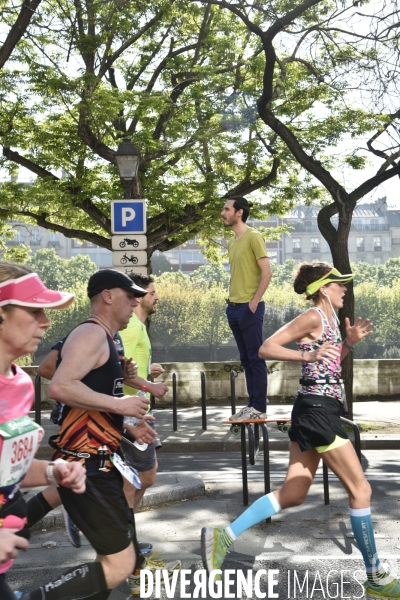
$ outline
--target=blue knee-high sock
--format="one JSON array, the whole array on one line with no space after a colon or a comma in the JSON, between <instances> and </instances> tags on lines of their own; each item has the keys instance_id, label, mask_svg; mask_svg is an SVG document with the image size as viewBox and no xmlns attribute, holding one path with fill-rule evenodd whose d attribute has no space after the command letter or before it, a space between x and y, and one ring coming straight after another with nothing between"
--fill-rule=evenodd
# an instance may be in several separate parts
<instances>
[{"instance_id":1,"label":"blue knee-high sock","mask_svg":"<svg viewBox=\"0 0 400 600\"><path fill-rule=\"evenodd\" d=\"M376 549L375 540L370 507L366 508L358 509L349 508L350 519L353 532L359 548L364 560L367 574L374 574L382 570Z\"/></svg>"},{"instance_id":2,"label":"blue knee-high sock","mask_svg":"<svg viewBox=\"0 0 400 600\"><path fill-rule=\"evenodd\" d=\"M262 497L256 501L230 525L226 530L231 539L235 540L239 535L252 526L264 520L281 511L281 507L276 497L272 492Z\"/></svg>"}]
</instances>

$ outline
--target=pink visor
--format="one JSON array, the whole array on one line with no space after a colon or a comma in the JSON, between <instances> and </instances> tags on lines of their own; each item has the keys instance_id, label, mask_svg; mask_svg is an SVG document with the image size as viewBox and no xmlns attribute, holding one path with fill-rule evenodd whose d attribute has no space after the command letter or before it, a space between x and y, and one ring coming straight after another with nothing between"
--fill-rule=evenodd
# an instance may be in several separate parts
<instances>
[{"instance_id":1,"label":"pink visor","mask_svg":"<svg viewBox=\"0 0 400 600\"><path fill-rule=\"evenodd\" d=\"M49 309L56 308L60 309L68 307L74 301L74 294L55 291L50 290L46 288L36 273L30 273L19 278L5 281L0 284L0 307L9 304L26 307L48 308Z\"/></svg>"}]
</instances>

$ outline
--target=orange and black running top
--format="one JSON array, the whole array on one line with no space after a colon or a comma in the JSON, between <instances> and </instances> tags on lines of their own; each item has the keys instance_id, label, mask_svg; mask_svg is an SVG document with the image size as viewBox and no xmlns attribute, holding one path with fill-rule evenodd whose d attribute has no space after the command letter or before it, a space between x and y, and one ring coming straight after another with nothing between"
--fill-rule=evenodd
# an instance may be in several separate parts
<instances>
[{"instance_id":1,"label":"orange and black running top","mask_svg":"<svg viewBox=\"0 0 400 600\"><path fill-rule=\"evenodd\" d=\"M123 416L115 413L81 409L64 405L61 425L57 436L52 438L51 445L56 449L53 455L53 460L59 457L72 461L77 459L81 462L86 462L91 459L98 461L98 448L106 445L109 453L117 452L122 435L123 425ZM116 397L123 397L123 371L116 347L112 339L106 331L109 350L109 359L105 364L89 372L81 381L91 389L96 392ZM102 326L95 321L89 320L83 323L92 323ZM59 355L58 364L63 359Z\"/></svg>"}]
</instances>

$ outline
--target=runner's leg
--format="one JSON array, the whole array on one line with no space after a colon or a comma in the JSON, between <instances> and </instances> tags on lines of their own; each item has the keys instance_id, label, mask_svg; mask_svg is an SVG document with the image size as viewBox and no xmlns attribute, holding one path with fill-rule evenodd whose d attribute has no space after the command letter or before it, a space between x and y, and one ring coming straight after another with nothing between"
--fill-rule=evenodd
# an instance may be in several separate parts
<instances>
[{"instance_id":1,"label":"runner's leg","mask_svg":"<svg viewBox=\"0 0 400 600\"><path fill-rule=\"evenodd\" d=\"M214 528L206 527L202 529L202 549L203 563L209 573L215 569L219 569L225 557L228 548L239 535L254 525L268 518L282 509L299 505L303 503L316 472L320 458L315 449L302 452L297 442L291 442L290 449L290 459L289 466L285 481L281 489L262 497L254 503L232 523L226 528Z\"/></svg>"}]
</instances>

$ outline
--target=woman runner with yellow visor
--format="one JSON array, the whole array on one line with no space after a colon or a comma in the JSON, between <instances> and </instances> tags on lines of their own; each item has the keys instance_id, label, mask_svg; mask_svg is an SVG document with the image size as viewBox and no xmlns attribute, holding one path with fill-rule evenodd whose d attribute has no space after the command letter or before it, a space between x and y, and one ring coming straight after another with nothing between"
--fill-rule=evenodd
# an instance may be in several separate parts
<instances>
[{"instance_id":1,"label":"woman runner with yellow visor","mask_svg":"<svg viewBox=\"0 0 400 600\"><path fill-rule=\"evenodd\" d=\"M260 498L226 528L202 528L202 553L204 565L208 572L220 568L229 547L238 536L249 528L286 508L301 505L305 499L314 477L321 458L340 480L349 495L349 510L352 529L366 567L367 579L364 584L366 596L369 600L400 598L400 581L387 574L380 562L376 549L370 507L371 488L365 477L357 455L344 430L340 418L343 399L342 394L341 362L358 341L372 334L372 324L368 319L358 318L352 326L349 319L345 318L346 338L342 341L339 329L339 323L335 310L342 308L347 283L353 278L353 274L341 275L338 270L323 262L312 262L299 265L294 282L295 293L306 295L306 300L311 300L314 306L284 326L264 342L259 351L260 357L270 360L297 361L301 363L302 369L301 386L295 398L289 435L291 441L289 466L284 484L281 488ZM297 342L298 350L286 348L293 341Z\"/></svg>"}]
</instances>

